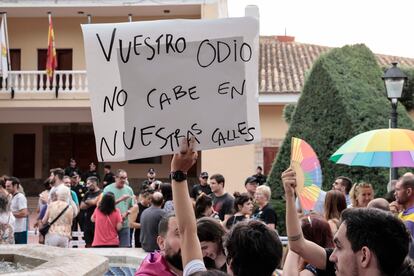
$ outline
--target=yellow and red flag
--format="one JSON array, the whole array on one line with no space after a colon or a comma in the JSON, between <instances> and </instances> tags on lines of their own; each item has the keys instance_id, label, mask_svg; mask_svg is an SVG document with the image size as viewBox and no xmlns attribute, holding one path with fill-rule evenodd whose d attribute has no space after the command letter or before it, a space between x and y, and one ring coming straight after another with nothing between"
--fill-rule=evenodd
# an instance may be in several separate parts
<instances>
[{"instance_id":1,"label":"yellow and red flag","mask_svg":"<svg viewBox=\"0 0 414 276\"><path fill-rule=\"evenodd\" d=\"M57 60L55 44L55 39L52 21L51 15L49 12L49 21L48 42L47 58L46 65L46 73L49 79L49 81L52 81L54 72L57 67Z\"/></svg>"}]
</instances>

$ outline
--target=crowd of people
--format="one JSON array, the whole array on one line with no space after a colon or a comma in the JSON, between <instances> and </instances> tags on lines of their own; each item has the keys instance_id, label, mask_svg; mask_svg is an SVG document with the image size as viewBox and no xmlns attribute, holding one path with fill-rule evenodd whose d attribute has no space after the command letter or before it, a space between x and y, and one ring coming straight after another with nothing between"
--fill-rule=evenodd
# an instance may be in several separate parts
<instances>
[{"instance_id":1,"label":"crowd of people","mask_svg":"<svg viewBox=\"0 0 414 276\"><path fill-rule=\"evenodd\" d=\"M113 174L110 166L105 166L105 174L101 181L94 162L90 164L90 170L82 175L72 158L67 169L56 168L50 170L50 177L44 182L45 190L39 195L37 220L34 226L40 230L39 242L51 246L68 247L70 241L82 237L73 233L82 233L86 247L138 247L149 253L137 269L136 275L326 275L414 275L414 266L411 260L414 256L414 246L410 246L414 235L414 174L408 173L389 185L390 192L383 198L374 199L375 191L370 183L353 183L349 177L341 176L336 178L330 191L322 193L313 211L302 210L296 194L296 173L289 167L281 176L285 193L286 207L286 227L288 246L284 251L278 233L278 221L276 213L270 203L271 191L262 172L262 168L258 166L256 174L246 178L243 190L230 195L225 188L225 179L224 175L202 172L199 176L199 183L189 188L186 174L196 161L197 154L193 149L194 140L188 143L182 142L180 153L175 154L171 163L170 183L157 181L155 169L149 169L145 180L136 195L129 184L127 171L120 169ZM0 244L27 244L28 215L27 200L18 177L0 177Z\"/></svg>"}]
</instances>

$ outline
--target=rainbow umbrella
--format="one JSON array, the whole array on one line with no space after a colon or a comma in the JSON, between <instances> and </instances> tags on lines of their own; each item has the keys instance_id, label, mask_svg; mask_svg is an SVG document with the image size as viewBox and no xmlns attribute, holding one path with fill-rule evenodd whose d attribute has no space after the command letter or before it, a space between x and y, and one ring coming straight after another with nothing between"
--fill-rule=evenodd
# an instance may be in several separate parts
<instances>
[{"instance_id":1,"label":"rainbow umbrella","mask_svg":"<svg viewBox=\"0 0 414 276\"><path fill-rule=\"evenodd\" d=\"M320 164L316 154L310 145L303 140L292 136L291 147L291 167L296 171L296 180L297 184L296 189L302 208L307 211L314 209L315 204L321 192L322 177L322 173Z\"/></svg>"},{"instance_id":2,"label":"rainbow umbrella","mask_svg":"<svg viewBox=\"0 0 414 276\"><path fill-rule=\"evenodd\" d=\"M414 167L414 131L405 129L392 129L378 129L362 133L352 138L339 148L330 158L330 160L338 164L344 164L352 166L379 167Z\"/></svg>"}]
</instances>

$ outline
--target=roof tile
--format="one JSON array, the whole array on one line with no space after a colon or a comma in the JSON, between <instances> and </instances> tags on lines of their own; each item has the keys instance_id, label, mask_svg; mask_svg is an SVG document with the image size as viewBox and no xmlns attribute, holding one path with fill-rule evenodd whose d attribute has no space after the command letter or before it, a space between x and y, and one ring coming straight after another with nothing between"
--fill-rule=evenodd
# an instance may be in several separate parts
<instances>
[{"instance_id":1,"label":"roof tile","mask_svg":"<svg viewBox=\"0 0 414 276\"><path fill-rule=\"evenodd\" d=\"M329 47L295 42L282 42L278 41L276 36L261 36L260 40L259 77L259 89L260 93L300 93L303 87L305 78L305 73L310 70L313 63L320 55L333 48ZM393 61L398 62L401 66L414 67L414 59L380 54L375 55L380 66L389 66Z\"/></svg>"}]
</instances>

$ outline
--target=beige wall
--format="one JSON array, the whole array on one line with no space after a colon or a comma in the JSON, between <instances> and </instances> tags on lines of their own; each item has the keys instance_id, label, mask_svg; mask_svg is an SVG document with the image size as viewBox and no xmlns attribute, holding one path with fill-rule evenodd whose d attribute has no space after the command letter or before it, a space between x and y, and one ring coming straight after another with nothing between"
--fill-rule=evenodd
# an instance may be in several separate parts
<instances>
[{"instance_id":1,"label":"beige wall","mask_svg":"<svg viewBox=\"0 0 414 276\"><path fill-rule=\"evenodd\" d=\"M35 153L35 178L42 178L42 162L43 140L43 133L41 124L23 125L7 125L1 124L0 127L0 175L7 174L12 174L13 158L13 136L15 133L24 134L36 134L35 141L36 148Z\"/></svg>"},{"instance_id":2,"label":"beige wall","mask_svg":"<svg viewBox=\"0 0 414 276\"><path fill-rule=\"evenodd\" d=\"M46 14L44 18L8 18L8 31L10 48L21 49L21 70L37 70L37 49L47 49L48 29L48 18ZM84 70L85 66L82 34L80 24L87 24L86 17L82 18L78 17L66 18L60 18L54 17L53 22L55 37L55 45L57 49L62 48L66 48L73 49L73 70ZM93 17L91 22L95 23L126 22L128 17ZM161 19L185 18L190 19L197 19L201 17L198 13L194 15L182 17L179 16L171 17L166 16ZM157 20L157 17L141 17L139 20ZM133 21L139 19L133 17Z\"/></svg>"},{"instance_id":3,"label":"beige wall","mask_svg":"<svg viewBox=\"0 0 414 276\"><path fill-rule=\"evenodd\" d=\"M283 118L283 110L284 106L278 105L270 105L266 106L260 106L260 118L262 138L268 138L283 139L288 129L288 125Z\"/></svg>"},{"instance_id":4,"label":"beige wall","mask_svg":"<svg viewBox=\"0 0 414 276\"><path fill-rule=\"evenodd\" d=\"M235 191L244 191L244 182L247 176L254 174L255 168L254 158L255 154L255 145L246 145L244 146L240 146L210 150L203 151L201 161L202 171L207 171L210 176L216 173L222 174L225 178L225 190L231 194Z\"/></svg>"},{"instance_id":5,"label":"beige wall","mask_svg":"<svg viewBox=\"0 0 414 276\"><path fill-rule=\"evenodd\" d=\"M270 140L274 140L279 145L282 141L288 129L288 126L282 118L283 106L271 105L273 106L260 106L260 120L262 139L262 143L255 145L240 146L234 147L203 151L202 160L202 171L207 171L211 175L215 173L219 173L223 174L226 180L226 190L232 193L235 191L244 191L244 182L247 177L255 173L256 165L263 165L263 158L262 147Z\"/></svg>"}]
</instances>

